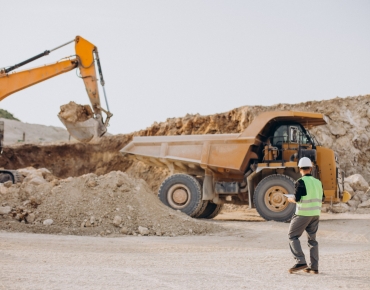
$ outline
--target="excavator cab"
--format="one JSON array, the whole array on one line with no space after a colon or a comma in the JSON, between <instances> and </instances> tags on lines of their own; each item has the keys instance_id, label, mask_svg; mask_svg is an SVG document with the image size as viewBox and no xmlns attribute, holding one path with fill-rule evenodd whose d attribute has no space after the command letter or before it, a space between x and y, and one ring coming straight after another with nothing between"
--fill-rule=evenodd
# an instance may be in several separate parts
<instances>
[{"instance_id":1,"label":"excavator cab","mask_svg":"<svg viewBox=\"0 0 370 290\"><path fill-rule=\"evenodd\" d=\"M71 136L81 142L91 142L98 139L106 133L110 118L113 116L109 111L105 90L105 83L102 72L98 50L96 46L80 36L76 36L74 40L68 42L53 49L45 51L25 61L10 67L0 69L0 100L16 92L58 75L78 68L80 76L84 83L91 105L78 105L72 102L66 105L61 106L61 110L58 116L61 121L69 132ZM47 55L51 52L73 42L75 43L75 55L61 60L56 63L12 73L12 71L37 59ZM98 71L101 85L103 89L107 110L102 108L100 101L98 86L97 69ZM105 120L103 120L103 113L107 114Z\"/></svg>"}]
</instances>

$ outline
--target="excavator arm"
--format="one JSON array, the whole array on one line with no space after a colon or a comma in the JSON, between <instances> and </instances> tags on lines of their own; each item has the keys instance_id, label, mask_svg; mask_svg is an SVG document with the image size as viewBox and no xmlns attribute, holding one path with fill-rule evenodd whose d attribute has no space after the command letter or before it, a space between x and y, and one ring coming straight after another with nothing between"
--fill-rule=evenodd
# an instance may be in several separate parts
<instances>
[{"instance_id":1,"label":"excavator arm","mask_svg":"<svg viewBox=\"0 0 370 290\"><path fill-rule=\"evenodd\" d=\"M70 71L79 67L80 75L84 82L89 99L91 104L94 117L82 122L71 122L64 118L60 113L58 116L69 132L73 137L82 142L88 142L95 138L101 137L107 130L106 128L112 115L109 111L108 103L106 111L101 107L95 61L97 64L101 83L105 96L104 81L97 47L88 41L78 35L74 40L76 55L66 60L63 60L56 63L17 72L11 72L15 69L48 54L53 51L69 43L67 43L52 50L48 50L34 57L11 67L0 70L0 101L12 94L31 86L56 76ZM106 119L103 123L102 112L106 113Z\"/></svg>"}]
</instances>

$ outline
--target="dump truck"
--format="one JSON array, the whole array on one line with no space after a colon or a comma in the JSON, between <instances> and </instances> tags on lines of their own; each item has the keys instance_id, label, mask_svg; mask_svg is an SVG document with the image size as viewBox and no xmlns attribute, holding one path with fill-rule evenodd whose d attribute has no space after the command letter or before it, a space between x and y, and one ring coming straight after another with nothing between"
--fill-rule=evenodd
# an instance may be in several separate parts
<instances>
[{"instance_id":1,"label":"dump truck","mask_svg":"<svg viewBox=\"0 0 370 290\"><path fill-rule=\"evenodd\" d=\"M290 111L275 111L260 113L241 134L218 134L134 137L132 141L122 149L121 153L132 159L144 162L149 165L168 168L171 174L161 185L158 194L159 198L165 205L197 218L213 218L219 213L223 205L227 203L239 205L247 205L251 208L255 207L258 212L264 219L284 222L290 220L295 210L295 204L289 203L284 194L294 193L296 180L300 177L299 169L297 165L300 158L305 157L310 158L313 164L312 175L322 181L326 201L339 202L344 195L348 195L344 190L344 183L338 181L342 176L339 171L338 159L332 149L323 147L309 131L313 127L326 124L326 118L323 114L317 113Z\"/></svg>"}]
</instances>

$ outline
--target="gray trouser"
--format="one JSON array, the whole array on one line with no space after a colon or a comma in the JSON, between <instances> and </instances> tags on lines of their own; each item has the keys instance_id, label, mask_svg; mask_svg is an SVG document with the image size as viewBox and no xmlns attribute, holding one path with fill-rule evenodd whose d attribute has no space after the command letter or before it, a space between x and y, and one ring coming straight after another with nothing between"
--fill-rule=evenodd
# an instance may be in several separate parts
<instances>
[{"instance_id":1,"label":"gray trouser","mask_svg":"<svg viewBox=\"0 0 370 290\"><path fill-rule=\"evenodd\" d=\"M305 257L300 244L299 238L305 230L307 232L308 242L308 246L310 250L310 268L314 270L318 270L319 253L318 248L318 243L316 240L316 233L318 229L319 221L319 216L302 216L294 215L291 221L288 234L290 247L292 253L298 265L299 264L305 264L306 262Z\"/></svg>"}]
</instances>

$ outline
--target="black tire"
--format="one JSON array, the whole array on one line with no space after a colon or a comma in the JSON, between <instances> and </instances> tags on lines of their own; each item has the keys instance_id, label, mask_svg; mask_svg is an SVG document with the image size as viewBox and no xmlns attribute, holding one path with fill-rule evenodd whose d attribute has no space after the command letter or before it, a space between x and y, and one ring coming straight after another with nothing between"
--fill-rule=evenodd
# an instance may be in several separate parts
<instances>
[{"instance_id":1,"label":"black tire","mask_svg":"<svg viewBox=\"0 0 370 290\"><path fill-rule=\"evenodd\" d=\"M205 201L202 201L202 195L201 186L197 179L189 175L183 174L175 174L164 180L165 181L161 184L158 195L161 202L170 207L176 210L179 210L188 215L194 218L204 206ZM175 192L181 197L174 197Z\"/></svg>"},{"instance_id":2,"label":"black tire","mask_svg":"<svg viewBox=\"0 0 370 290\"><path fill-rule=\"evenodd\" d=\"M259 183L255 191L254 196L254 203L257 210L260 215L266 220L272 220L276 221L283 222L289 221L292 217L295 211L296 205L293 203L289 203L283 195L288 193L290 194L294 193L295 188L293 179L285 175L278 174L274 174L266 177Z\"/></svg>"},{"instance_id":3,"label":"black tire","mask_svg":"<svg viewBox=\"0 0 370 290\"><path fill-rule=\"evenodd\" d=\"M215 217L219 214L223 207L223 204L216 204L209 202L202 214L201 214L197 217L200 218L211 219Z\"/></svg>"},{"instance_id":4,"label":"black tire","mask_svg":"<svg viewBox=\"0 0 370 290\"><path fill-rule=\"evenodd\" d=\"M14 183L12 175L8 173L0 173L0 183L4 183L8 181L12 181L10 182Z\"/></svg>"}]
</instances>

